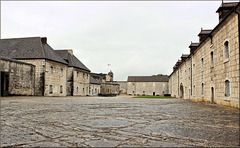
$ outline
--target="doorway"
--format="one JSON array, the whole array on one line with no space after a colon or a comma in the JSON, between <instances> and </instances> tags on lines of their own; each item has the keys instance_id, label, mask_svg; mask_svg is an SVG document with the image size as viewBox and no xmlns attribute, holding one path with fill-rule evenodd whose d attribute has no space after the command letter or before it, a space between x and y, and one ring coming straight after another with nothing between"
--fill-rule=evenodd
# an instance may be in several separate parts
<instances>
[{"instance_id":1,"label":"doorway","mask_svg":"<svg viewBox=\"0 0 240 148\"><path fill-rule=\"evenodd\" d=\"M183 98L184 96L184 89L182 83L180 85L180 98Z\"/></svg>"},{"instance_id":2,"label":"doorway","mask_svg":"<svg viewBox=\"0 0 240 148\"><path fill-rule=\"evenodd\" d=\"M9 82L9 73L7 72L1 72L1 96L8 96Z\"/></svg>"},{"instance_id":3,"label":"doorway","mask_svg":"<svg viewBox=\"0 0 240 148\"><path fill-rule=\"evenodd\" d=\"M215 88L211 87L211 102L214 103L214 89Z\"/></svg>"},{"instance_id":4,"label":"doorway","mask_svg":"<svg viewBox=\"0 0 240 148\"><path fill-rule=\"evenodd\" d=\"M155 96L155 92L153 92L153 96Z\"/></svg>"}]
</instances>

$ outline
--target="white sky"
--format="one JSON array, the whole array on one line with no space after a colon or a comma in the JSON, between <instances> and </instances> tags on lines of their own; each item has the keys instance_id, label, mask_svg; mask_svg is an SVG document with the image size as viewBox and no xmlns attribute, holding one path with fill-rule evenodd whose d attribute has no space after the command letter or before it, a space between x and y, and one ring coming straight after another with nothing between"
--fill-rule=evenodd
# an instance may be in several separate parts
<instances>
[{"instance_id":1,"label":"white sky","mask_svg":"<svg viewBox=\"0 0 240 148\"><path fill-rule=\"evenodd\" d=\"M33 1L32 2L24 1L17 2L11 1L1 1L1 38L33 37L38 36L48 38L48 44L54 49L73 49L73 53L93 72L98 73L106 73L111 69L114 74L114 80L127 80L127 76L146 76L163 73L168 75L172 72L172 68L180 57L182 53L189 53L189 46L191 41L198 42L198 34L201 29L213 29L218 23L218 15L216 11L221 4L221 1L185 1L181 2L177 1L171 1L167 2L159 1L90 1L73 1L69 2L65 1L45 1L41 2ZM106 66L111 63L111 67Z\"/></svg>"}]
</instances>

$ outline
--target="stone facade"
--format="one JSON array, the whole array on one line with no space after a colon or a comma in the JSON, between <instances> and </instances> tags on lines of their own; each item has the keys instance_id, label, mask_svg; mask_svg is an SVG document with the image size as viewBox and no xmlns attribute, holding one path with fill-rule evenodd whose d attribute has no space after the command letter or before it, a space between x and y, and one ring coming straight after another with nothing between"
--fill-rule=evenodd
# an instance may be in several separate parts
<instances>
[{"instance_id":1,"label":"stone facade","mask_svg":"<svg viewBox=\"0 0 240 148\"><path fill-rule=\"evenodd\" d=\"M35 70L35 66L31 64L26 63L17 61L15 60L5 58L1 58L0 71L1 69L1 95L34 95L34 90L35 84L34 86L35 80L35 74L34 76Z\"/></svg>"},{"instance_id":2,"label":"stone facade","mask_svg":"<svg viewBox=\"0 0 240 148\"><path fill-rule=\"evenodd\" d=\"M92 96L96 96L101 93L100 92L101 87L100 89L101 85L99 84L90 84L90 88L89 86L91 92L90 93L89 95Z\"/></svg>"},{"instance_id":3,"label":"stone facade","mask_svg":"<svg viewBox=\"0 0 240 148\"><path fill-rule=\"evenodd\" d=\"M139 95L156 96L164 96L164 94L168 94L168 82L127 82L127 94L132 95Z\"/></svg>"},{"instance_id":4,"label":"stone facade","mask_svg":"<svg viewBox=\"0 0 240 148\"><path fill-rule=\"evenodd\" d=\"M127 81L117 81L117 85L118 83L120 88L119 89L119 93L122 94L127 94L127 88L128 84L127 86Z\"/></svg>"},{"instance_id":5,"label":"stone facade","mask_svg":"<svg viewBox=\"0 0 240 148\"><path fill-rule=\"evenodd\" d=\"M88 96L91 92L91 90L89 89L90 85L89 87L90 76L90 72L81 70L79 69L74 68L73 73L73 95L76 96Z\"/></svg>"},{"instance_id":6,"label":"stone facade","mask_svg":"<svg viewBox=\"0 0 240 148\"><path fill-rule=\"evenodd\" d=\"M239 42L239 16L236 12L240 13L239 4L233 8L225 18L220 20L219 24L212 30L208 37L201 41L195 51L190 47L190 54L187 59L183 59L175 65L174 70L170 76L169 83L169 89L172 96L181 97L185 99L191 99L196 101L200 101L209 102L231 106L235 107L239 107L239 98L240 94L239 85Z\"/></svg>"}]
</instances>

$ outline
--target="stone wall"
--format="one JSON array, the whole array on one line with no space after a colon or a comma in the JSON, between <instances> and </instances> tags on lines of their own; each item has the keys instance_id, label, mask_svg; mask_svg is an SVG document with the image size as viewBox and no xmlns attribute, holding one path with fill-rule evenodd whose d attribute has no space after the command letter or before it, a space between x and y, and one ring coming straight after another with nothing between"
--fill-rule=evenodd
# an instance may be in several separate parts
<instances>
[{"instance_id":1,"label":"stone wall","mask_svg":"<svg viewBox=\"0 0 240 148\"><path fill-rule=\"evenodd\" d=\"M102 83L100 89L100 94L103 95L118 95L119 93L119 86L120 88L119 84L104 83Z\"/></svg>"},{"instance_id":2,"label":"stone wall","mask_svg":"<svg viewBox=\"0 0 240 148\"><path fill-rule=\"evenodd\" d=\"M45 89L44 96L66 96L67 92L66 94L67 87L66 89L67 81L67 65L59 63L60 62L49 61L51 60L46 60L46 64L45 81ZM51 90L50 86L52 86L52 92L51 92L50 88ZM52 66L52 71L51 69Z\"/></svg>"},{"instance_id":3,"label":"stone wall","mask_svg":"<svg viewBox=\"0 0 240 148\"><path fill-rule=\"evenodd\" d=\"M35 65L35 95L38 96L42 96L44 95L44 91L45 75L45 59L27 59L23 60L17 60L20 61Z\"/></svg>"},{"instance_id":4,"label":"stone wall","mask_svg":"<svg viewBox=\"0 0 240 148\"><path fill-rule=\"evenodd\" d=\"M34 95L35 70L35 66L31 64L24 63L22 62L9 60L5 59L1 59L1 61L0 68L1 72L5 72L8 73L9 77L8 92L9 95Z\"/></svg>"},{"instance_id":5,"label":"stone wall","mask_svg":"<svg viewBox=\"0 0 240 148\"><path fill-rule=\"evenodd\" d=\"M92 96L98 96L96 95L100 94L100 84L90 84L90 89L91 91L89 95Z\"/></svg>"},{"instance_id":6,"label":"stone wall","mask_svg":"<svg viewBox=\"0 0 240 148\"><path fill-rule=\"evenodd\" d=\"M120 89L119 92L121 94L127 94L127 81L118 81L115 83L119 84Z\"/></svg>"},{"instance_id":7,"label":"stone wall","mask_svg":"<svg viewBox=\"0 0 240 148\"><path fill-rule=\"evenodd\" d=\"M191 99L197 101L211 102L235 107L239 107L239 42L239 32L238 28L239 22L237 14L233 12L229 17L216 27L212 33L212 38L209 37L199 45L199 47L191 54L189 58L185 61L171 74L169 82L169 89L172 96L181 97L183 91L183 99ZM224 50L226 41L228 41L229 45L229 58L225 58ZM230 94L228 97L226 94L226 81L230 81ZM212 63L211 56L211 52L213 52L213 61Z\"/></svg>"},{"instance_id":8,"label":"stone wall","mask_svg":"<svg viewBox=\"0 0 240 148\"><path fill-rule=\"evenodd\" d=\"M127 94L132 95L147 95L151 96L153 95L160 96L164 96L162 95L167 94L169 93L169 89L168 82L127 82Z\"/></svg>"},{"instance_id":9,"label":"stone wall","mask_svg":"<svg viewBox=\"0 0 240 148\"><path fill-rule=\"evenodd\" d=\"M89 88L91 86L89 85L90 79L90 73L87 71L82 70L80 69L74 68L73 73L73 95L76 96L85 96L90 95L91 91Z\"/></svg>"}]
</instances>

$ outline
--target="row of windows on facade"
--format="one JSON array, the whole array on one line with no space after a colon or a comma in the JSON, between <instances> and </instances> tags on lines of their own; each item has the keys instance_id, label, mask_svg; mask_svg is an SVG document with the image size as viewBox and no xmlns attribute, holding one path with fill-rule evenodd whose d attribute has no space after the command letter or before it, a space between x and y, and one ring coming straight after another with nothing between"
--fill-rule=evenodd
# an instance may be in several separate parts
<instances>
[{"instance_id":1,"label":"row of windows on facade","mask_svg":"<svg viewBox=\"0 0 240 148\"><path fill-rule=\"evenodd\" d=\"M92 94L94 94L98 93L99 94L100 90L99 92L99 88L98 91L96 88L94 92L94 89L92 89ZM79 91L79 88L77 86L76 88L76 92L78 95ZM85 94L85 89L86 88L82 88L82 94ZM89 95L91 93L91 89L89 89ZM88 88L87 86L87 91L86 92L88 92Z\"/></svg>"},{"instance_id":2,"label":"row of windows on facade","mask_svg":"<svg viewBox=\"0 0 240 148\"><path fill-rule=\"evenodd\" d=\"M230 96L230 82L231 81L227 80L225 82L225 96L228 97ZM204 97L204 90L205 92L204 87L204 83L202 83L202 94ZM196 89L194 84L193 88L194 92L193 90L194 94L193 93L194 97L196 94ZM213 87L210 89L215 89ZM185 89L186 89L186 88L185 87Z\"/></svg>"},{"instance_id":3,"label":"row of windows on facade","mask_svg":"<svg viewBox=\"0 0 240 148\"><path fill-rule=\"evenodd\" d=\"M50 74L53 74L53 67L51 65L50 70ZM60 72L60 76L63 76L63 69L61 69ZM79 76L79 72L77 72L77 78ZM83 80L85 76L85 73L83 73ZM88 74L86 74L87 78L88 80Z\"/></svg>"},{"instance_id":4,"label":"row of windows on facade","mask_svg":"<svg viewBox=\"0 0 240 148\"><path fill-rule=\"evenodd\" d=\"M223 57L224 55L224 61L227 61L229 58L229 43L227 40L224 44L224 52ZM213 67L214 67L214 53L212 50L210 53L210 63L211 61L210 66ZM204 58L201 59L201 65L202 71L203 73L204 65ZM190 79L191 72L189 67L189 69L189 81ZM193 71L195 71L195 64L193 64ZM181 76L182 74L182 69L180 72ZM202 77L203 79L203 75L202 73ZM186 74L186 69L185 72Z\"/></svg>"},{"instance_id":5,"label":"row of windows on facade","mask_svg":"<svg viewBox=\"0 0 240 148\"><path fill-rule=\"evenodd\" d=\"M132 83L133 86L135 86L135 83ZM143 83L143 86L145 86L145 83ZM153 86L155 86L155 83L153 83ZM165 86L165 84L162 84L162 86Z\"/></svg>"},{"instance_id":6,"label":"row of windows on facade","mask_svg":"<svg viewBox=\"0 0 240 148\"><path fill-rule=\"evenodd\" d=\"M49 85L49 93L52 94L53 92L53 90L52 85ZM98 92L99 94L99 89L97 90L96 88L94 92L94 89L92 89L92 94L96 94ZM60 89L60 93L63 93L63 88L61 84ZM79 91L78 86L76 89L76 93L80 92ZM82 94L85 94L85 91L83 87L82 92ZM89 89L89 95L91 93ZM87 89L88 91L88 86Z\"/></svg>"}]
</instances>

